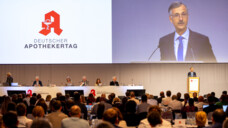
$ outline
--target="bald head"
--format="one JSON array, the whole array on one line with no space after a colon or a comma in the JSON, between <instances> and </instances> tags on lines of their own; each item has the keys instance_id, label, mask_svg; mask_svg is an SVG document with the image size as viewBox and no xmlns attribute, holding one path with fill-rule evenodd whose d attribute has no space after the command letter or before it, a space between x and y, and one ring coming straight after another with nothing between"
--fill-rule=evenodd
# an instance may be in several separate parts
<instances>
[{"instance_id":1,"label":"bald head","mask_svg":"<svg viewBox=\"0 0 228 128\"><path fill-rule=\"evenodd\" d=\"M74 117L80 117L81 115L81 110L79 106L75 105L71 107L70 111L70 115Z\"/></svg>"}]
</instances>

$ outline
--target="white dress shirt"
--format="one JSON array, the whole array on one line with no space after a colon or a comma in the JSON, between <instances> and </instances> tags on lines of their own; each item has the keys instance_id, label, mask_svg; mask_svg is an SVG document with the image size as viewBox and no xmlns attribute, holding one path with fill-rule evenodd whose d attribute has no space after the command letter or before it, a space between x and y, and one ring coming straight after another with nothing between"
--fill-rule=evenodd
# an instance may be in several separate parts
<instances>
[{"instance_id":1,"label":"white dress shirt","mask_svg":"<svg viewBox=\"0 0 228 128\"><path fill-rule=\"evenodd\" d=\"M176 100L172 100L168 105L168 107L169 107L173 110L181 110L182 106L182 103L180 101Z\"/></svg>"}]
</instances>

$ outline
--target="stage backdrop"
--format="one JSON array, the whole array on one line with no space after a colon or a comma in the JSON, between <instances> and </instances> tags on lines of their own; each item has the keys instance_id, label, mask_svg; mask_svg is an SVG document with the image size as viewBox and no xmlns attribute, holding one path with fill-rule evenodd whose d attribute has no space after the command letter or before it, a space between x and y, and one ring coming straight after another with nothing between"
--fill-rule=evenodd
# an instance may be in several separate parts
<instances>
[{"instance_id":1,"label":"stage backdrop","mask_svg":"<svg viewBox=\"0 0 228 128\"><path fill-rule=\"evenodd\" d=\"M189 70L189 67L193 66L197 74L200 78L200 94L203 95L209 92L214 91L216 92L216 96L220 97L221 92L225 89L227 89L228 81L228 64L175 64L169 63L171 64L123 64L89 65L0 65L0 78L1 82L5 82L6 78L6 73L10 71L14 78L14 82L18 82L25 85L31 85L34 80L36 75L39 75L44 85L46 85L49 83L60 85L64 84L68 75L72 78L73 83L77 85L81 79L85 74L90 82L90 85L94 85L97 77L101 78L102 83L108 85L114 75L117 76L120 85L127 85L133 83L137 85L143 85L147 93L150 93L154 95L158 95L161 90L165 91L170 90L174 93L180 92L184 93L187 92L187 74Z\"/></svg>"}]
</instances>

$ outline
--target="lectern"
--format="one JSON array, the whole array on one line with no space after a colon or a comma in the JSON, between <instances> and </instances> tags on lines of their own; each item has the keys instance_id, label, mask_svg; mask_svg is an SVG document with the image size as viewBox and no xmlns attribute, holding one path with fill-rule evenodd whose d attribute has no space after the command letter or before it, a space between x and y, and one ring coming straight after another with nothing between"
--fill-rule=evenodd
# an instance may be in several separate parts
<instances>
[{"instance_id":1,"label":"lectern","mask_svg":"<svg viewBox=\"0 0 228 128\"><path fill-rule=\"evenodd\" d=\"M200 90L199 88L200 82L200 81L199 77L188 77L187 84L188 82L187 86L188 85L187 89L188 88L187 92L188 91L190 95L191 98L192 96L192 95L195 91L198 95Z\"/></svg>"}]
</instances>

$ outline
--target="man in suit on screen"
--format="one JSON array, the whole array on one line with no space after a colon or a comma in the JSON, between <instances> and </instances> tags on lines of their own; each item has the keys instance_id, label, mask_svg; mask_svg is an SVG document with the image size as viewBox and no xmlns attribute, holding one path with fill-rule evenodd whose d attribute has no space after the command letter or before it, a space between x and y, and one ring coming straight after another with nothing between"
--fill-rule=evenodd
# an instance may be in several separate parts
<instances>
[{"instance_id":1,"label":"man in suit on screen","mask_svg":"<svg viewBox=\"0 0 228 128\"><path fill-rule=\"evenodd\" d=\"M161 38L160 39L159 44L161 59L161 61L176 61L181 62L186 61L190 61L211 62L216 62L216 59L214 53L213 53L211 45L207 36L200 34L191 30L187 27L189 14L188 15L188 10L186 6L181 2L173 2L170 6L168 10L169 14L169 18L170 22L174 25L176 31Z\"/></svg>"}]
</instances>

